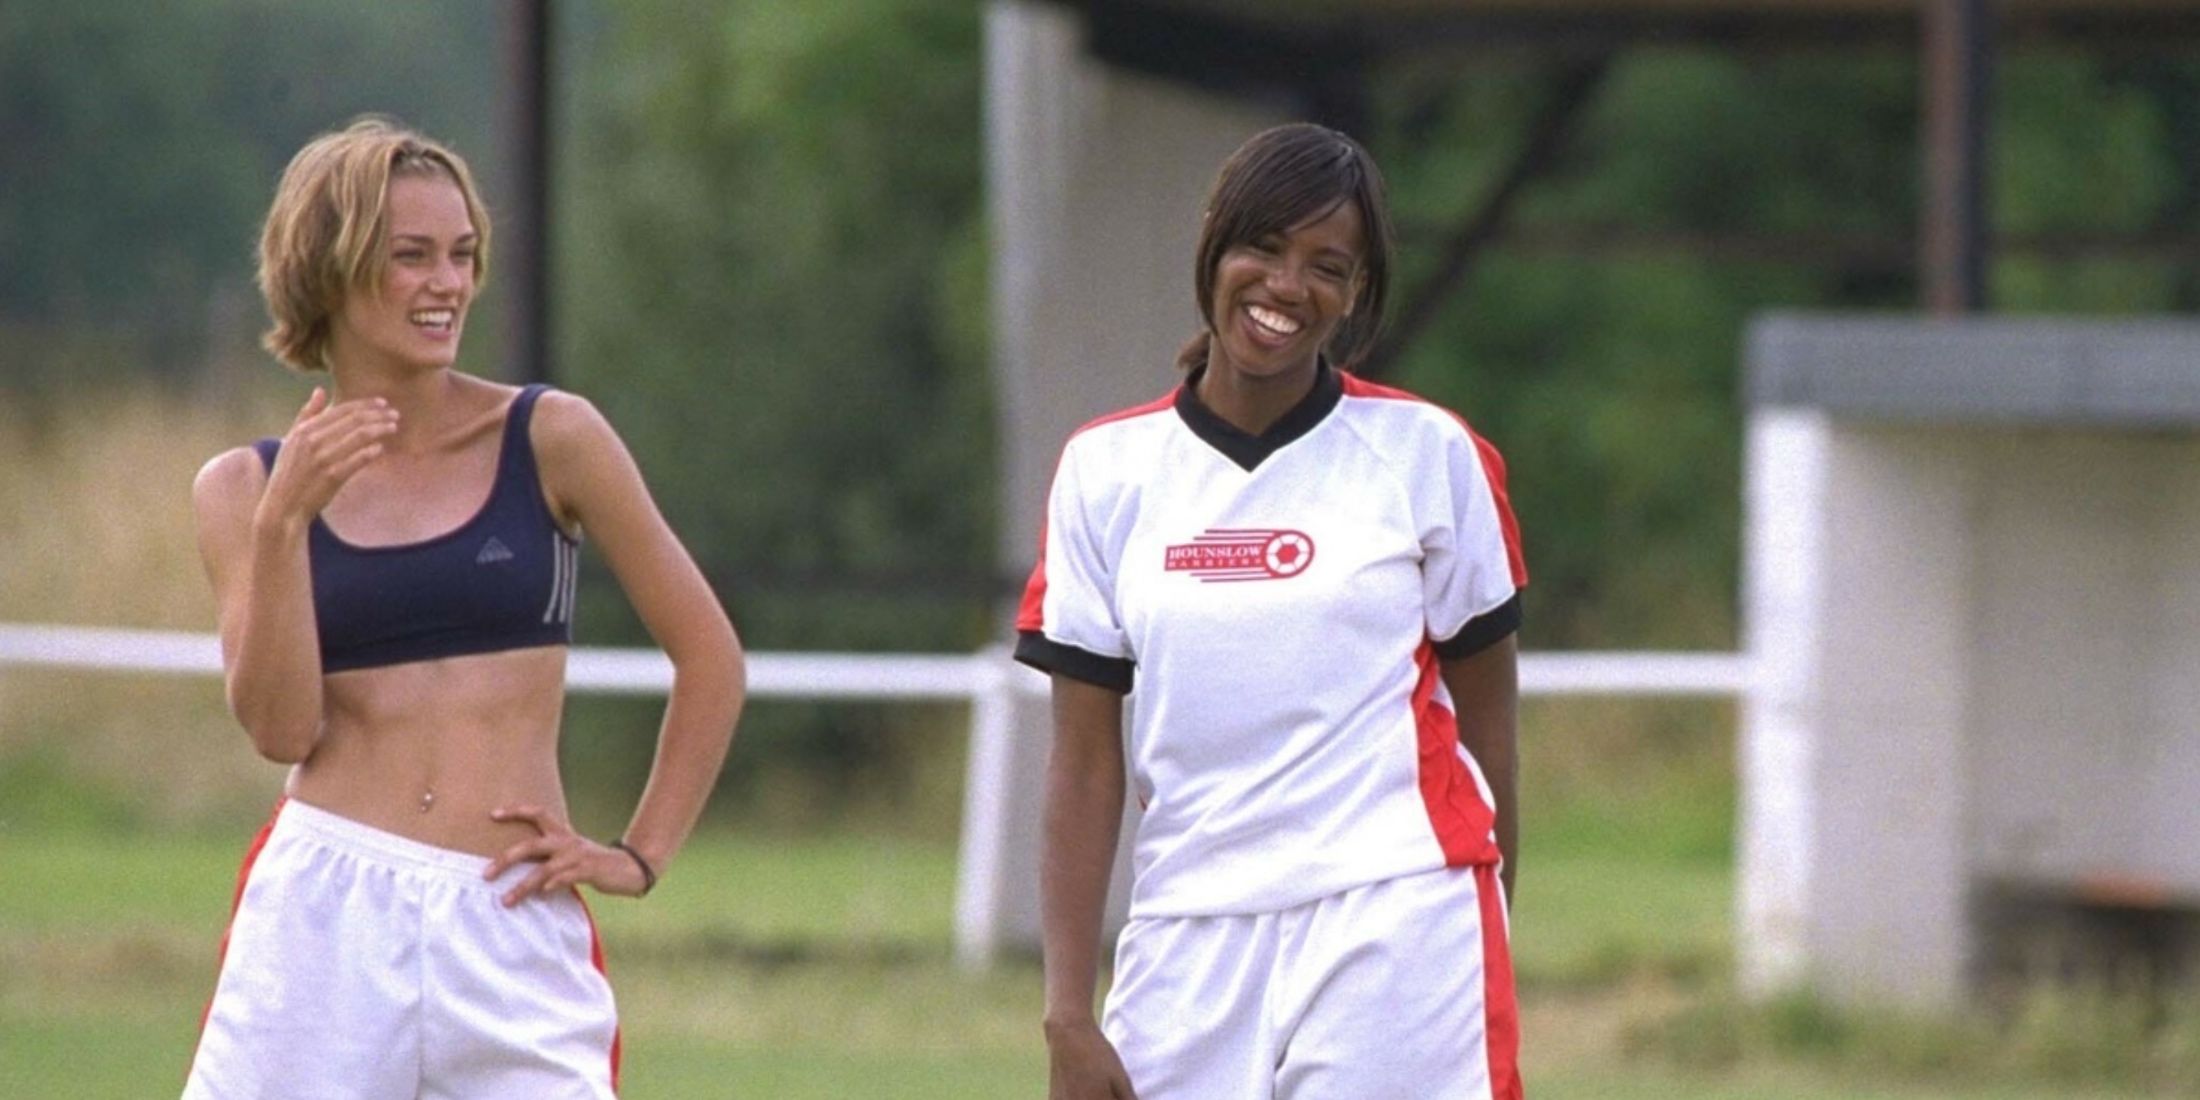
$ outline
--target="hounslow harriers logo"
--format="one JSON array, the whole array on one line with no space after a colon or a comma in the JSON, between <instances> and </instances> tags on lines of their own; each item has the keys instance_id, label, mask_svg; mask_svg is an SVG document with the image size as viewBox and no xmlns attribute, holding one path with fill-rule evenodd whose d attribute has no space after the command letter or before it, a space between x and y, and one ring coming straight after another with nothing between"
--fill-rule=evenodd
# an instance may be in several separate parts
<instances>
[{"instance_id":1,"label":"hounslow harriers logo","mask_svg":"<svg viewBox=\"0 0 2200 1100\"><path fill-rule=\"evenodd\" d=\"M1311 537L1297 530L1249 528L1245 529L1213 528L1195 537L1192 542L1167 546L1165 554L1165 571L1193 573L1201 582L1261 581L1292 578L1305 570L1313 560L1315 547Z\"/></svg>"}]
</instances>

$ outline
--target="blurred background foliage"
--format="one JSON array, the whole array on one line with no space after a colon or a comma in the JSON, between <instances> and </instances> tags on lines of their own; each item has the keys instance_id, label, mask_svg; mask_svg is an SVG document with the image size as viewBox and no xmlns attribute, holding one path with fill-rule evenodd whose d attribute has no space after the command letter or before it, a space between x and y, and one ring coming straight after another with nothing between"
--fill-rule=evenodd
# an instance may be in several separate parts
<instances>
[{"instance_id":1,"label":"blurred background foliage","mask_svg":"<svg viewBox=\"0 0 2200 1100\"><path fill-rule=\"evenodd\" d=\"M982 5L969 0L569 0L556 4L551 338L556 378L606 409L754 648L966 652L993 639L1017 581L998 564L984 178ZM211 630L214 615L192 546L189 479L217 451L281 429L308 386L260 353L252 245L277 174L300 143L365 111L398 115L469 156L495 212L510 192L499 146L502 4L491 0L0 1L0 620ZM1462 412L1505 451L1534 576L1525 639L1530 648L1735 648L1739 541L1741 338L1760 309L1913 309L1918 71L1898 47L1740 52L1658 46L1617 57L1570 140L1398 365L1393 379ZM2053 993L1959 1024L1833 1013L1812 1001L1747 1006L1732 991L1733 707L1728 702L1534 698L1521 708L1526 859L1519 961L1538 1095L1977 1100L2189 1095L2200 1076L2200 1023L2185 1005ZM704 829L650 906L603 906L633 1037L633 1088L649 1095L851 1095L891 1078L920 1095L1029 1095L1038 1080L1036 977L1015 968L982 981L954 971L948 949L965 719L958 707L754 704ZM0 971L0 1081L27 1072L26 1094L132 1095L180 1070L212 972L207 957L239 843L281 780L235 731L211 679L0 671L0 868ZM2162 313L2200 306L2200 59L2029 51L2005 55L1994 90L1991 304L2016 312ZM1377 72L1363 135L1390 175L1410 289L1502 173L1551 90L1557 58L1486 53ZM599 836L620 828L647 769L657 701L573 697L562 752L577 825ZM580 641L621 646L647 640L600 569L584 589ZM501 280L494 278L469 327L467 368L502 373Z\"/></svg>"},{"instance_id":2,"label":"blurred background foliage","mask_svg":"<svg viewBox=\"0 0 2200 1100\"><path fill-rule=\"evenodd\" d=\"M211 368L213 357L249 350L262 315L249 281L258 223L288 156L309 136L367 110L436 120L436 127L485 161L495 72L481 66L496 14L492 5L285 3L280 0L214 0L186 5L142 5L120 0L0 5L0 357L0 380L13 404L29 391L187 377Z\"/></svg>"},{"instance_id":3,"label":"blurred background foliage","mask_svg":"<svg viewBox=\"0 0 2200 1100\"><path fill-rule=\"evenodd\" d=\"M552 338L556 380L596 400L622 429L667 511L757 649L971 650L989 640L1016 581L991 560L995 519L982 131L982 6L963 0L624 0L557 4ZM213 0L181 6L91 1L0 4L0 431L10 470L0 474L0 619L209 628L212 616L188 553L187 479L216 448L279 429L304 390L255 348L262 313L250 284L253 238L278 171L299 143L364 111L392 113L456 145L501 207L499 7L490 3ZM1500 239L1399 364L1395 380L1461 411L1506 452L1534 579L1526 643L1535 648L1735 647L1741 409L1735 391L1744 323L1765 308L1911 308L1919 75L1905 50L1848 48L1753 54L1661 46L1620 56L1557 165L1529 187ZM2140 313L2191 309L2200 293L2193 266L2176 253L2088 245L2099 235L2190 237L2200 198L2200 62L2170 57L2110 59L2035 51L2006 56L1994 92L1992 224L2014 243L1991 268L1991 301L1999 310ZM1365 137L1392 178L1409 288L1504 167L1550 87L1550 59L1526 55L1403 65L1377 73ZM752 713L720 813L864 813L906 822L914 799L951 831L955 714L914 708L770 706ZM566 752L582 807L627 805L646 764L654 705L577 698ZM171 567L117 605L58 581L117 515L96 453L129 453L160 537L112 535L116 563L166 555ZM55 738L132 720L130 707L55 688L36 725ZM645 638L600 572L582 611L583 642L632 645ZM494 278L465 352L472 370L499 373L501 344ZM241 739L221 731L187 741L203 754L216 744L253 768ZM0 692L37 696L39 679L15 676ZM145 453L93 447L127 437Z\"/></svg>"}]
</instances>

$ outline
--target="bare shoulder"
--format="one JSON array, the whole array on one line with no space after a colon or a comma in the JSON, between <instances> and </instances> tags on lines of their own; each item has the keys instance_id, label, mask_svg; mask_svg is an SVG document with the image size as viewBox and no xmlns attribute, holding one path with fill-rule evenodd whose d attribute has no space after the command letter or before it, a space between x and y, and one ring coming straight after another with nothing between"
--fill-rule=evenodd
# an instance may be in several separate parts
<instances>
[{"instance_id":1,"label":"bare shoulder","mask_svg":"<svg viewBox=\"0 0 2200 1100\"><path fill-rule=\"evenodd\" d=\"M597 407L585 397L552 389L538 398L530 426L530 439L547 496L561 523L570 529L590 526L640 495L640 474L621 439Z\"/></svg>"},{"instance_id":2,"label":"bare shoulder","mask_svg":"<svg viewBox=\"0 0 2200 1100\"><path fill-rule=\"evenodd\" d=\"M198 543L203 559L218 588L229 569L224 563L235 562L268 481L267 471L255 450L248 446L227 450L204 463L193 483L193 505Z\"/></svg>"},{"instance_id":3,"label":"bare shoulder","mask_svg":"<svg viewBox=\"0 0 2200 1100\"><path fill-rule=\"evenodd\" d=\"M250 446L240 446L223 452L208 460L198 471L193 484L193 499L202 513L211 508L226 508L257 500L266 487L267 472L259 455Z\"/></svg>"},{"instance_id":4,"label":"bare shoulder","mask_svg":"<svg viewBox=\"0 0 2200 1100\"><path fill-rule=\"evenodd\" d=\"M623 450L619 438L607 419L593 403L581 395L559 390L549 390L537 400L530 428L531 439L539 456L552 461L582 462Z\"/></svg>"}]
</instances>

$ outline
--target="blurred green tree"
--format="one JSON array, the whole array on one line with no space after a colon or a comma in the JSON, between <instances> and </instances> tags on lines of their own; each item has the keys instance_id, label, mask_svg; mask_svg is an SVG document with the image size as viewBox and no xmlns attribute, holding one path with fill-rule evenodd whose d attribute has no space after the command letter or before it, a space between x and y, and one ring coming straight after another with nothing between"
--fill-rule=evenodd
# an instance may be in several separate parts
<instances>
[{"instance_id":1,"label":"blurred green tree","mask_svg":"<svg viewBox=\"0 0 2200 1100\"><path fill-rule=\"evenodd\" d=\"M1740 548L1741 339L1748 317L1767 308L1913 310L1918 78L1914 58L1897 50L1748 55L1684 49L1640 49L1617 59L1558 164L1526 190L1510 226L1399 365L1400 382L1461 411L1507 453L1534 581L1525 639L1539 648L1730 647L1738 644L1735 604ZM2005 57L1996 88L1991 206L1997 233L2029 246L1994 258L1990 305L2004 311L2157 313L2191 307L2196 264L2127 246L2150 232L2193 233L2200 102L2188 94L2200 66L2171 57L2115 65L2048 51ZM1392 180L1409 286L1435 249L1434 235L1470 210L1514 148L1548 81L1545 62L1523 57L1460 70L1394 72L1381 83L1371 144ZM2118 233L2126 248L2065 253L2047 245Z\"/></svg>"},{"instance_id":2,"label":"blurred green tree","mask_svg":"<svg viewBox=\"0 0 2200 1100\"><path fill-rule=\"evenodd\" d=\"M563 146L558 204L560 373L622 424L664 505L707 559L752 634L771 647L968 648L986 636L993 456L986 346L978 10L953 0L860 0L817 6L638 0L600 30L603 46L575 55L572 137Z\"/></svg>"},{"instance_id":3,"label":"blurred green tree","mask_svg":"<svg viewBox=\"0 0 2200 1100\"><path fill-rule=\"evenodd\" d=\"M552 337L559 380L594 398L622 429L668 512L758 648L965 650L988 638L1011 579L996 576L982 129L982 6L965 0L624 0L557 6ZM1911 309L1917 157L1915 60L1899 49L1754 53L1644 47L1618 58L1561 159L1525 193L1510 226L1399 365L1396 380L1462 412L1507 453L1535 579L1527 641L1544 647L1733 646L1739 529L1738 343L1747 318L1763 308ZM300 142L363 111L391 112L456 144L480 170L494 210L504 189L493 124L501 77L497 3L210 0L181 6L87 1L0 4L0 395L26 395L147 372L177 377L238 354L261 324L249 287L253 233L282 164ZM2109 60L2034 50L2004 58L1994 100L1992 219L1999 234L2076 243L2002 253L1992 267L1992 305L2008 311L2162 312L2200 305L2200 269L2176 249L2103 251L2084 242L2100 234L2191 240L2200 200L2200 63L2168 54ZM1428 271L1439 235L1471 209L1515 148L1548 86L1548 58L1478 55L1473 65L1408 61L1376 71L1366 138L1389 173L1405 237L1403 287ZM740 760L780 759L825 785L906 771L908 708L778 708L749 725ZM644 711L591 702L578 706L581 760L632 777ZM611 586L593 584L581 629L590 643L641 640ZM495 287L467 358L496 371Z\"/></svg>"},{"instance_id":4,"label":"blurred green tree","mask_svg":"<svg viewBox=\"0 0 2200 1100\"><path fill-rule=\"evenodd\" d=\"M494 172L487 124L496 87L491 6L402 2L378 4L218 0L182 5L85 0L0 5L0 386L23 390L71 380L95 383L141 371L176 376L202 367L211 345L234 346L235 334L215 330L260 322L249 290L257 225L284 163L306 138L365 112L392 113L447 139Z\"/></svg>"},{"instance_id":5,"label":"blurred green tree","mask_svg":"<svg viewBox=\"0 0 2200 1100\"><path fill-rule=\"evenodd\" d=\"M823 5L636 0L568 30L567 118L558 175L556 350L561 380L592 396L627 436L663 507L703 561L750 645L763 649L969 651L990 634L993 452L987 356L979 7L960 0L855 0ZM908 734L929 719L905 709L779 705L755 710L744 724L736 806L794 784L808 797L774 801L836 808L892 790L923 750ZM609 585L595 585L602 614L584 629L608 640L640 640Z\"/></svg>"}]
</instances>

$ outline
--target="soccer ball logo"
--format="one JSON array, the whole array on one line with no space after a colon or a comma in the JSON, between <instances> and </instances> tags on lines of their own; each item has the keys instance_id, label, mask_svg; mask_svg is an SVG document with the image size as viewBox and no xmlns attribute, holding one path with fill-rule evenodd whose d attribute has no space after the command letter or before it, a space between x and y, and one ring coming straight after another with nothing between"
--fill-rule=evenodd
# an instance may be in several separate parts
<instances>
[{"instance_id":1,"label":"soccer ball logo","mask_svg":"<svg viewBox=\"0 0 2200 1100\"><path fill-rule=\"evenodd\" d=\"M1262 581L1291 578L1305 572L1316 553L1312 538L1300 531L1274 528L1211 528L1187 542L1167 546L1163 560L1164 571L1192 573L1201 583Z\"/></svg>"},{"instance_id":2,"label":"soccer ball logo","mask_svg":"<svg viewBox=\"0 0 2200 1100\"><path fill-rule=\"evenodd\" d=\"M1271 536L1263 546L1262 561L1268 573L1275 577L1290 577L1304 571L1310 564L1314 555L1314 544L1305 534L1294 531L1281 531Z\"/></svg>"}]
</instances>

